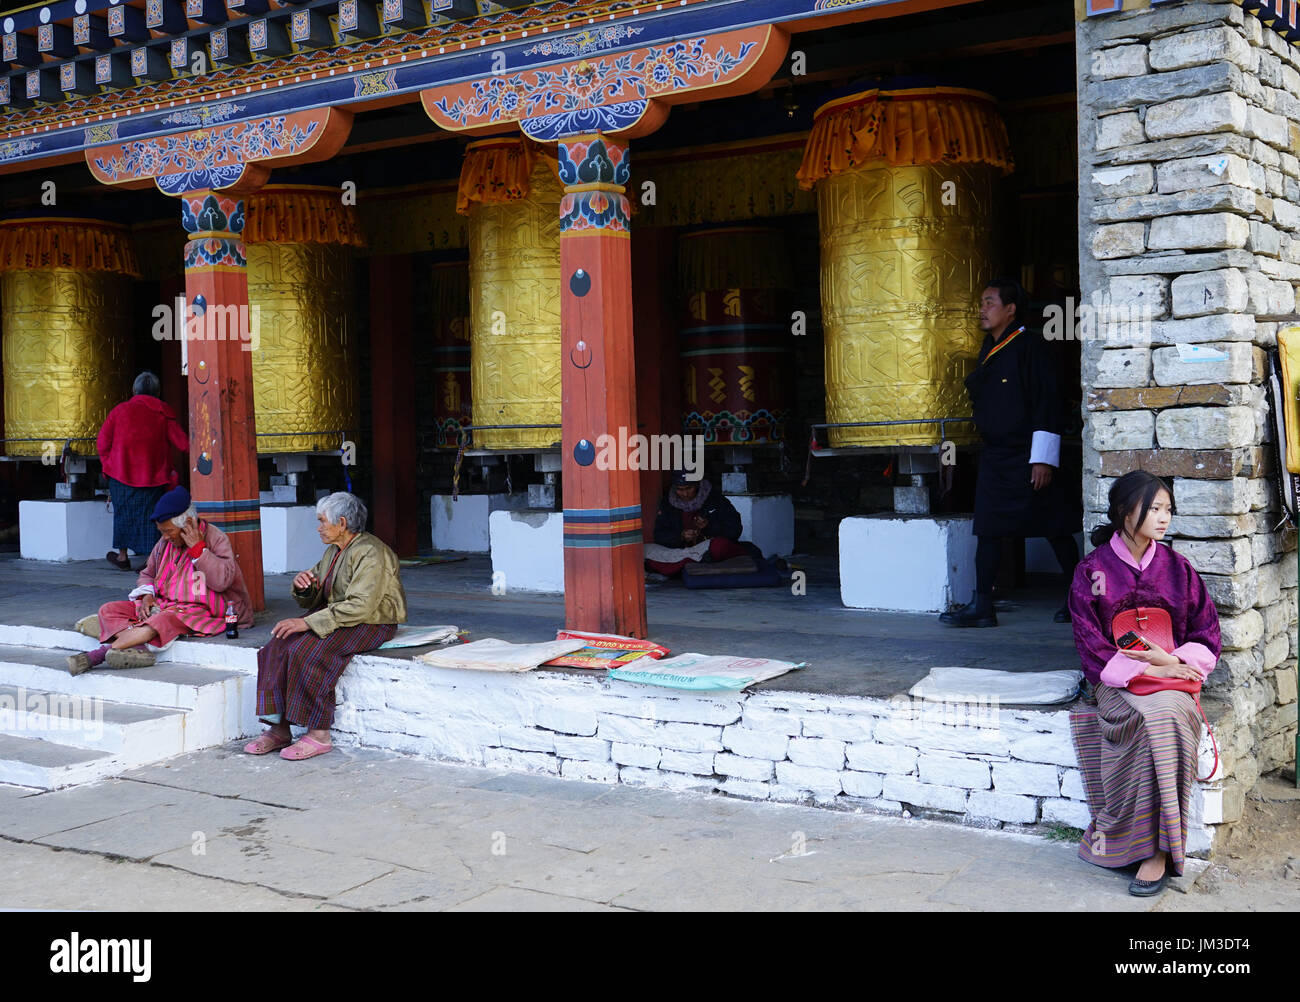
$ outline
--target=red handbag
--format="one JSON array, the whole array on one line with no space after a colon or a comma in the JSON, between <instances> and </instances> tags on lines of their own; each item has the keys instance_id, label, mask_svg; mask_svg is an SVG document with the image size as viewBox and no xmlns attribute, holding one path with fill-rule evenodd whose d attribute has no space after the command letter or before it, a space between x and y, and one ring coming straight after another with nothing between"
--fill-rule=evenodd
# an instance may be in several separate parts
<instances>
[{"instance_id":1,"label":"red handbag","mask_svg":"<svg viewBox=\"0 0 1300 1002\"><path fill-rule=\"evenodd\" d=\"M1170 617L1165 609L1157 607L1141 607L1117 612L1112 623L1112 633L1117 645L1120 638L1131 630L1167 652L1172 652L1176 645L1173 635ZM1208 777L1197 777L1202 781L1212 776L1217 769L1219 759L1216 740L1199 700L1202 684L1201 680L1165 678L1142 674L1129 679L1127 688L1132 694L1142 696L1169 690L1185 692L1192 695L1208 731L1214 748L1215 763Z\"/></svg>"}]
</instances>

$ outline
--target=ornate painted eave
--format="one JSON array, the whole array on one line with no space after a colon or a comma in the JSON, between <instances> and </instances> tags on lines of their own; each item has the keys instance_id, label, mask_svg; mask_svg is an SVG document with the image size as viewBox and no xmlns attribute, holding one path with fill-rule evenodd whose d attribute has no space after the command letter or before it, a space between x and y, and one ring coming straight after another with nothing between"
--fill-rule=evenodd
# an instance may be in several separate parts
<instances>
[{"instance_id":1,"label":"ornate painted eave","mask_svg":"<svg viewBox=\"0 0 1300 1002\"><path fill-rule=\"evenodd\" d=\"M787 24L806 30L826 21L878 16L892 8L912 9L913 0L669 0L665 2L531 8L512 17L499 14L490 26L470 24L479 37L451 43L451 31L435 28L367 43L299 53L289 58L188 78L178 78L149 88L109 93L0 117L0 173L23 171L102 145L116 145L221 124L274 117L326 107L363 107L377 100L418 99L421 91L447 91L496 75L552 70L588 57L617 58L635 51L742 29Z\"/></svg>"}]
</instances>

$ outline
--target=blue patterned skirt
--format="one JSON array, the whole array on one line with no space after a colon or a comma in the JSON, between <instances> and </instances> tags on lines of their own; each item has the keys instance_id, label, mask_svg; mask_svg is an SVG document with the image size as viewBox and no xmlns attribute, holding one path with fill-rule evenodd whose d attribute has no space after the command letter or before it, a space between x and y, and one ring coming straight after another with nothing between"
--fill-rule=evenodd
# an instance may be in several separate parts
<instances>
[{"instance_id":1,"label":"blue patterned skirt","mask_svg":"<svg viewBox=\"0 0 1300 1002\"><path fill-rule=\"evenodd\" d=\"M113 509L113 548L119 550L126 548L140 555L148 555L161 536L150 516L159 499L170 488L166 485L151 487L133 487L107 477Z\"/></svg>"}]
</instances>

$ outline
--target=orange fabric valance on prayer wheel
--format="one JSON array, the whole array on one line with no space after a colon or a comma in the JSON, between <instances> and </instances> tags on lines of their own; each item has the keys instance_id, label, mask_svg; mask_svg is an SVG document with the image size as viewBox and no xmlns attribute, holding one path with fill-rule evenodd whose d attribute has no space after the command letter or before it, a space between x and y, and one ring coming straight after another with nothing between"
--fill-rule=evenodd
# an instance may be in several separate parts
<instances>
[{"instance_id":1,"label":"orange fabric valance on prayer wheel","mask_svg":"<svg viewBox=\"0 0 1300 1002\"><path fill-rule=\"evenodd\" d=\"M129 230L123 226L98 220L35 216L9 219L0 222L0 271L65 269L81 271L102 271L139 277L140 270Z\"/></svg>"},{"instance_id":2,"label":"orange fabric valance on prayer wheel","mask_svg":"<svg viewBox=\"0 0 1300 1002\"><path fill-rule=\"evenodd\" d=\"M520 136L490 139L470 143L466 150L458 186L456 208L458 213L467 214L472 204L497 204L527 197L531 189L531 175L539 157L544 158L559 183L558 162L553 150Z\"/></svg>"},{"instance_id":3,"label":"orange fabric valance on prayer wheel","mask_svg":"<svg viewBox=\"0 0 1300 1002\"><path fill-rule=\"evenodd\" d=\"M1013 169L1007 132L991 96L966 89L932 87L921 89L870 90L829 102L818 109L798 177L801 186L817 190L820 239L821 296L825 354L826 411L832 447L939 446L944 436L959 445L975 440L971 424L944 425L942 420L968 417L970 407L963 380L976 360L983 335L978 326L977 299L991 271L996 174Z\"/></svg>"},{"instance_id":4,"label":"orange fabric valance on prayer wheel","mask_svg":"<svg viewBox=\"0 0 1300 1002\"><path fill-rule=\"evenodd\" d=\"M269 185L246 197L246 222L242 236L245 243L320 243L357 247L365 247L365 238L355 209L343 202L342 188L322 186Z\"/></svg>"},{"instance_id":5,"label":"orange fabric valance on prayer wheel","mask_svg":"<svg viewBox=\"0 0 1300 1002\"><path fill-rule=\"evenodd\" d=\"M1008 174L1015 166L1006 127L990 94L959 88L931 87L897 90L872 89L832 100L818 109L797 177L802 188L811 190L819 180L847 171L870 166L900 166L980 164L996 167Z\"/></svg>"}]
</instances>

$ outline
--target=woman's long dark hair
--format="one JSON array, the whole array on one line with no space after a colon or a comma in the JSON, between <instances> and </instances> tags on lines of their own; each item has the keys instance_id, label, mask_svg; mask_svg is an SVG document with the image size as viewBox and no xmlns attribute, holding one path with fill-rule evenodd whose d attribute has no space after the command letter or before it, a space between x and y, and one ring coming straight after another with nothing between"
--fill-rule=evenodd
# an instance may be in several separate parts
<instances>
[{"instance_id":1,"label":"woman's long dark hair","mask_svg":"<svg viewBox=\"0 0 1300 1002\"><path fill-rule=\"evenodd\" d=\"M1143 470L1134 470L1118 478L1109 490L1107 522L1093 529L1090 535L1093 546L1100 546L1108 542L1116 532L1123 534L1125 522L1128 516L1136 511L1138 527L1144 522L1159 492L1164 491L1168 493L1173 511L1174 494L1171 486L1162 479Z\"/></svg>"}]
</instances>

